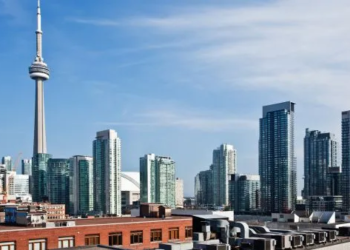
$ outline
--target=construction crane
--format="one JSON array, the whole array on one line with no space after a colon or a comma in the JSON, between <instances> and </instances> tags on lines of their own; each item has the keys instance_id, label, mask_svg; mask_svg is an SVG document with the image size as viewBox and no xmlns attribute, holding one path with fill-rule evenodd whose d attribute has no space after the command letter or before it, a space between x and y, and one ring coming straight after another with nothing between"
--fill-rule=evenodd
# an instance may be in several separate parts
<instances>
[{"instance_id":1,"label":"construction crane","mask_svg":"<svg viewBox=\"0 0 350 250\"><path fill-rule=\"evenodd\" d=\"M4 189L3 192L3 198L2 203L6 204L7 202L7 196L9 188L9 184L7 180L8 180L7 175L7 171L5 172L3 188ZM20 152L17 156L14 164L12 169L15 173L17 168L21 155L22 157L22 152Z\"/></svg>"}]
</instances>

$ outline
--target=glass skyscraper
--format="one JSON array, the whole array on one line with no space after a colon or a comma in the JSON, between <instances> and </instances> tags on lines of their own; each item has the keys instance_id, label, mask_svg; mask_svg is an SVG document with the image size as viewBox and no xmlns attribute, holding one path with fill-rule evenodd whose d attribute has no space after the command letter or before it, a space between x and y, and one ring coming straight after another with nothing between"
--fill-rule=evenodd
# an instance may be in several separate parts
<instances>
[{"instance_id":1,"label":"glass skyscraper","mask_svg":"<svg viewBox=\"0 0 350 250\"><path fill-rule=\"evenodd\" d=\"M112 214L121 215L121 141L117 134L117 132L113 130L107 130L103 131L97 132L96 139L93 143L93 163L94 197L94 211L101 214Z\"/></svg>"},{"instance_id":2,"label":"glass skyscraper","mask_svg":"<svg viewBox=\"0 0 350 250\"><path fill-rule=\"evenodd\" d=\"M214 207L213 198L213 182L212 177L213 179L213 172L211 168L210 170L202 171L196 175L195 180L195 193L196 203L198 206L205 207Z\"/></svg>"},{"instance_id":3,"label":"glass skyscraper","mask_svg":"<svg viewBox=\"0 0 350 250\"><path fill-rule=\"evenodd\" d=\"M229 183L230 175L236 173L237 165L237 158L236 151L232 145L223 144L213 151L213 163L212 167L213 171L212 170L213 176L213 201L215 205L220 206L224 205L225 206L229 205Z\"/></svg>"},{"instance_id":4,"label":"glass skyscraper","mask_svg":"<svg viewBox=\"0 0 350 250\"><path fill-rule=\"evenodd\" d=\"M49 201L53 204L66 204L66 213L69 213L69 167L70 167L69 163L69 159L49 159L48 162L47 180L48 184L48 195Z\"/></svg>"},{"instance_id":5,"label":"glass skyscraper","mask_svg":"<svg viewBox=\"0 0 350 250\"><path fill-rule=\"evenodd\" d=\"M232 174L230 182L230 198L231 206L235 212L249 212L258 211L260 208L260 175L246 175Z\"/></svg>"},{"instance_id":6,"label":"glass skyscraper","mask_svg":"<svg viewBox=\"0 0 350 250\"><path fill-rule=\"evenodd\" d=\"M22 174L25 175L32 175L32 160L30 159L23 159L22 162Z\"/></svg>"},{"instance_id":7,"label":"glass skyscraper","mask_svg":"<svg viewBox=\"0 0 350 250\"><path fill-rule=\"evenodd\" d=\"M291 102L284 102L263 107L263 116L260 120L259 155L259 173L261 180L261 202L262 210L266 212L289 212L293 210L297 198L296 165L296 160L294 150L294 120L295 104Z\"/></svg>"},{"instance_id":8,"label":"glass skyscraper","mask_svg":"<svg viewBox=\"0 0 350 250\"><path fill-rule=\"evenodd\" d=\"M12 161L11 156L6 156L2 157L2 164L5 165L7 171L12 171Z\"/></svg>"},{"instance_id":9,"label":"glass skyscraper","mask_svg":"<svg viewBox=\"0 0 350 250\"><path fill-rule=\"evenodd\" d=\"M152 153L140 158L140 202L157 203L162 203L175 209L176 200L175 183L175 162L169 157L156 156Z\"/></svg>"},{"instance_id":10,"label":"glass skyscraper","mask_svg":"<svg viewBox=\"0 0 350 250\"><path fill-rule=\"evenodd\" d=\"M70 214L79 215L84 215L89 213L93 211L94 200L93 189L93 158L86 156L73 156L70 160L70 174L69 178L70 182L70 190L69 194L70 198Z\"/></svg>"},{"instance_id":11,"label":"glass skyscraper","mask_svg":"<svg viewBox=\"0 0 350 250\"><path fill-rule=\"evenodd\" d=\"M329 169L333 167L337 167L337 143L335 139L335 135L330 133L322 133L316 130L312 131L306 128L306 132L304 140L304 198L306 199L310 196L320 196L331 195L331 188L328 181L328 175Z\"/></svg>"},{"instance_id":12,"label":"glass skyscraper","mask_svg":"<svg viewBox=\"0 0 350 250\"><path fill-rule=\"evenodd\" d=\"M350 212L350 111L346 111L342 112L342 186L343 206L343 211L346 212Z\"/></svg>"},{"instance_id":13,"label":"glass skyscraper","mask_svg":"<svg viewBox=\"0 0 350 250\"><path fill-rule=\"evenodd\" d=\"M47 199L48 198L47 177L47 167L48 161L52 156L49 154L38 153L33 155L32 162L32 176L33 184L31 185L32 189L31 188L33 202L42 202L42 201Z\"/></svg>"}]
</instances>

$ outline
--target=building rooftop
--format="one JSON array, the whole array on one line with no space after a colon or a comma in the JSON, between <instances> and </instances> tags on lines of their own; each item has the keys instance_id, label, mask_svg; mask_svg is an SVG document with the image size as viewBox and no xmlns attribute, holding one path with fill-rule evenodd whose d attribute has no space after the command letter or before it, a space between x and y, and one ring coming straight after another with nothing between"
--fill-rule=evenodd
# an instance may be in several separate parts
<instances>
[{"instance_id":1,"label":"building rooftop","mask_svg":"<svg viewBox=\"0 0 350 250\"><path fill-rule=\"evenodd\" d=\"M76 225L73 227L86 226L95 226L113 224L124 224L129 223L127 224L138 223L146 223L159 222L164 221L164 222L184 220L192 220L192 218L188 217L177 216L175 217L169 217L164 219L160 218L151 218L131 217L127 217L107 218L103 218L81 219L72 219L68 220L56 221L54 222L74 221ZM25 227L21 226L11 225L0 224L0 232L4 231L19 230L35 230L50 229L52 228L47 228L39 227L35 228L31 227ZM57 228L61 228L63 227L59 227Z\"/></svg>"}]
</instances>

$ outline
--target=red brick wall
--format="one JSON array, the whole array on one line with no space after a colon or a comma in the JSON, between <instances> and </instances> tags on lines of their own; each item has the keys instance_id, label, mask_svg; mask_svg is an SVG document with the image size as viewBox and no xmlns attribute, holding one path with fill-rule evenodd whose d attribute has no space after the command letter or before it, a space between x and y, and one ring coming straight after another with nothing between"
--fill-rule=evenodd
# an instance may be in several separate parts
<instances>
[{"instance_id":1,"label":"red brick wall","mask_svg":"<svg viewBox=\"0 0 350 250\"><path fill-rule=\"evenodd\" d=\"M75 246L85 246L85 235L94 234L100 234L100 244L107 245L109 244L109 233L118 232L123 232L123 247L136 249L151 248L157 248L159 243L150 243L150 233L151 229L162 229L162 242L168 242L168 229L174 227L179 227L180 241L185 241L185 226L192 226L192 218L187 219L175 220L170 221L164 220L140 223L141 222L121 224L110 224L90 226L81 226L47 229L49 228L23 230L23 229L15 231L0 231L0 242L15 241L17 250L24 250L28 249L28 241L34 239L47 239L47 246L49 250L58 248L58 237L64 237L75 236ZM130 245L130 231L143 231L143 244L137 245Z\"/></svg>"}]
</instances>

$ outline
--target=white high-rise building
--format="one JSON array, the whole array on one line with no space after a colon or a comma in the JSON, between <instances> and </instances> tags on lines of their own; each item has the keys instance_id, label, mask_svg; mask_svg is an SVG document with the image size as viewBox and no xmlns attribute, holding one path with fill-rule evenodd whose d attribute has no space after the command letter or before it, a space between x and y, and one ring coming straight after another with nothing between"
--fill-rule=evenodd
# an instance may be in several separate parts
<instances>
[{"instance_id":1,"label":"white high-rise building","mask_svg":"<svg viewBox=\"0 0 350 250\"><path fill-rule=\"evenodd\" d=\"M8 183L9 192L8 193L9 195L13 195L17 197L25 197L29 196L29 175L18 175L14 172L9 172Z\"/></svg>"},{"instance_id":2,"label":"white high-rise building","mask_svg":"<svg viewBox=\"0 0 350 250\"><path fill-rule=\"evenodd\" d=\"M176 207L183 207L184 191L183 180L178 178L176 178L175 189L176 203Z\"/></svg>"},{"instance_id":3,"label":"white high-rise building","mask_svg":"<svg viewBox=\"0 0 350 250\"><path fill-rule=\"evenodd\" d=\"M93 194L93 162L93 158L88 156L73 156L70 160L69 188L69 192L70 214L79 215L87 214L93 210L94 203Z\"/></svg>"},{"instance_id":4,"label":"white high-rise building","mask_svg":"<svg viewBox=\"0 0 350 250\"><path fill-rule=\"evenodd\" d=\"M94 211L98 213L107 214L114 214L121 215L121 141L117 134L117 132L113 130L106 130L104 131L97 132L96 139L93 143L93 170L94 178L93 176L94 184Z\"/></svg>"},{"instance_id":5,"label":"white high-rise building","mask_svg":"<svg viewBox=\"0 0 350 250\"><path fill-rule=\"evenodd\" d=\"M212 167L213 171L213 200L215 205L220 206L229 206L229 182L231 174L235 174L237 171L237 154L236 149L234 149L233 145L223 144L219 147L213 151L213 163Z\"/></svg>"}]
</instances>

